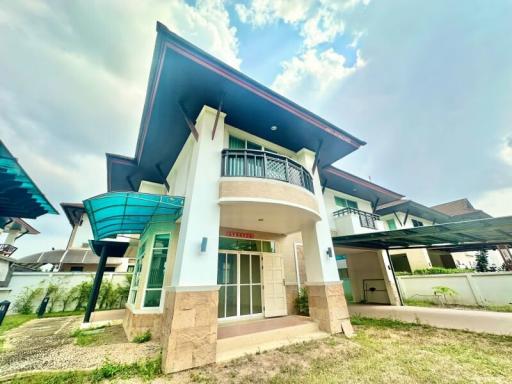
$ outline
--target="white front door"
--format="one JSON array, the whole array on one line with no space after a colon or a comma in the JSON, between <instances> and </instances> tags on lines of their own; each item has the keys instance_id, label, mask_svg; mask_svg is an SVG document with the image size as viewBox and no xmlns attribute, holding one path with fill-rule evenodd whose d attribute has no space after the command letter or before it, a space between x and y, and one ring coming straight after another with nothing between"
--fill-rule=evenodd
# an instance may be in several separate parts
<instances>
[{"instance_id":1,"label":"white front door","mask_svg":"<svg viewBox=\"0 0 512 384\"><path fill-rule=\"evenodd\" d=\"M270 317L283 316L287 315L286 296L286 291L285 286L283 257L277 254L269 253L262 253L263 264L263 282L264 304L264 313L265 317Z\"/></svg>"}]
</instances>

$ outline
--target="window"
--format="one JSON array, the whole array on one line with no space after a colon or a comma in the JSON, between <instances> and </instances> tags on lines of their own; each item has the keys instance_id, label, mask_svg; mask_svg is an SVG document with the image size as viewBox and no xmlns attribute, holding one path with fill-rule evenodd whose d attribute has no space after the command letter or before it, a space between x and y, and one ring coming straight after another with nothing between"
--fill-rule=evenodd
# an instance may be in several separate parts
<instances>
[{"instance_id":1,"label":"window","mask_svg":"<svg viewBox=\"0 0 512 384\"><path fill-rule=\"evenodd\" d=\"M261 145L248 140L238 138L234 136L230 135L229 136L229 149L244 149L259 150L263 150L274 153L278 153L277 152L265 147Z\"/></svg>"},{"instance_id":2,"label":"window","mask_svg":"<svg viewBox=\"0 0 512 384\"><path fill-rule=\"evenodd\" d=\"M107 272L115 272L115 267L105 267L104 271Z\"/></svg>"},{"instance_id":3,"label":"window","mask_svg":"<svg viewBox=\"0 0 512 384\"><path fill-rule=\"evenodd\" d=\"M170 234L159 234L155 236L152 255L151 259L151 263L148 274L147 283L144 300L144 307L160 307L161 296L165 271L167 256L169 246Z\"/></svg>"},{"instance_id":4,"label":"window","mask_svg":"<svg viewBox=\"0 0 512 384\"><path fill-rule=\"evenodd\" d=\"M71 266L70 268L70 272L82 272L83 270L83 266Z\"/></svg>"},{"instance_id":5,"label":"window","mask_svg":"<svg viewBox=\"0 0 512 384\"><path fill-rule=\"evenodd\" d=\"M345 208L351 208L358 209L358 205L357 202L353 201L343 198L336 196L334 197L336 206L342 207Z\"/></svg>"},{"instance_id":6,"label":"window","mask_svg":"<svg viewBox=\"0 0 512 384\"><path fill-rule=\"evenodd\" d=\"M128 303L134 304L135 302L139 284L140 279L140 275L142 267L142 263L144 258L146 242L143 242L138 249L135 266L134 267L130 292Z\"/></svg>"},{"instance_id":7,"label":"window","mask_svg":"<svg viewBox=\"0 0 512 384\"><path fill-rule=\"evenodd\" d=\"M390 220L386 220L387 225L389 230L396 230L397 228L396 224L394 219L388 219Z\"/></svg>"},{"instance_id":8,"label":"window","mask_svg":"<svg viewBox=\"0 0 512 384\"><path fill-rule=\"evenodd\" d=\"M416 227L420 227L424 226L423 222L413 219L411 219L412 221L413 226Z\"/></svg>"},{"instance_id":9,"label":"window","mask_svg":"<svg viewBox=\"0 0 512 384\"><path fill-rule=\"evenodd\" d=\"M134 270L134 265L129 265L127 268L127 272L132 273Z\"/></svg>"},{"instance_id":10,"label":"window","mask_svg":"<svg viewBox=\"0 0 512 384\"><path fill-rule=\"evenodd\" d=\"M219 249L224 250L228 250L249 251L258 252L275 253L275 242L267 240L261 240L245 239L226 237L219 237Z\"/></svg>"}]
</instances>

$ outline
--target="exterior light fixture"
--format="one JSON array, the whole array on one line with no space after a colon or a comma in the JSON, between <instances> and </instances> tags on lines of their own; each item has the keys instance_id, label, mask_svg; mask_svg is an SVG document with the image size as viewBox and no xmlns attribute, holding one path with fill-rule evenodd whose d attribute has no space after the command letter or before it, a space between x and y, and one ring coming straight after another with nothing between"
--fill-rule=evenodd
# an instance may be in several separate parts
<instances>
[{"instance_id":1,"label":"exterior light fixture","mask_svg":"<svg viewBox=\"0 0 512 384\"><path fill-rule=\"evenodd\" d=\"M206 252L208 239L207 237L203 237L201 243L201 248L200 246L201 253L205 253Z\"/></svg>"},{"instance_id":2,"label":"exterior light fixture","mask_svg":"<svg viewBox=\"0 0 512 384\"><path fill-rule=\"evenodd\" d=\"M329 258L332 258L333 254L331 246L330 248L329 246L326 252Z\"/></svg>"},{"instance_id":3,"label":"exterior light fixture","mask_svg":"<svg viewBox=\"0 0 512 384\"><path fill-rule=\"evenodd\" d=\"M274 125L270 127L270 128L271 131L275 131L279 128L275 125Z\"/></svg>"},{"instance_id":4,"label":"exterior light fixture","mask_svg":"<svg viewBox=\"0 0 512 384\"><path fill-rule=\"evenodd\" d=\"M265 220L263 218L259 218L258 220L259 222L263 222Z\"/></svg>"}]
</instances>

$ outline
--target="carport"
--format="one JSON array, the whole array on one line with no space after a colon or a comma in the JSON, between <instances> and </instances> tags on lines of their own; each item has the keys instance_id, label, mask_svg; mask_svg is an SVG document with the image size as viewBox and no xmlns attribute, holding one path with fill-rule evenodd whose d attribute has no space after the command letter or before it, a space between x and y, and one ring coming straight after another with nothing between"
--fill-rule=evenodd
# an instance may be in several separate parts
<instances>
[{"instance_id":1,"label":"carport","mask_svg":"<svg viewBox=\"0 0 512 384\"><path fill-rule=\"evenodd\" d=\"M373 252L378 255L384 253L386 259L381 261L381 269L382 279L386 284L386 276L391 275L395 287L387 287L388 296L391 290L395 291L402 306L403 302L398 286L389 251L394 250L424 249L451 252L459 252L502 249L507 251L512 245L512 216L506 217L494 218L448 223L413 228L334 237L333 242L335 247L354 250L353 257L366 252ZM510 252L506 251L501 254L510 256ZM388 300L393 304L391 296Z\"/></svg>"}]
</instances>

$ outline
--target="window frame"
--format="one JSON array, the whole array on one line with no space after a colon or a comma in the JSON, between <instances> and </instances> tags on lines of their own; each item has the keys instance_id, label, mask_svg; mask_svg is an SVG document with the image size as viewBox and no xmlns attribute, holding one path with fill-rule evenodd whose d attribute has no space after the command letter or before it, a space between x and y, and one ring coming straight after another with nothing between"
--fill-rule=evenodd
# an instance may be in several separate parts
<instances>
[{"instance_id":1,"label":"window frame","mask_svg":"<svg viewBox=\"0 0 512 384\"><path fill-rule=\"evenodd\" d=\"M148 261L149 264L147 268L147 272L145 281L145 285L143 289L143 295L141 301L141 309L158 309L163 307L163 297L164 291L163 287L164 285L167 262L169 257L169 251L171 247L172 233L165 231L159 231L152 234L151 239L150 259ZM148 288L149 280L149 276L154 256L154 250L162 250L166 249L165 258L163 275L162 282L162 286L159 288ZM161 290L159 304L158 306L146 306L146 296L148 291L157 291ZM159 247L155 248L155 242L158 235L168 235L169 239L167 247Z\"/></svg>"},{"instance_id":2,"label":"window frame","mask_svg":"<svg viewBox=\"0 0 512 384\"><path fill-rule=\"evenodd\" d=\"M334 200L336 207L345 208L351 208L360 210L359 209L358 202L354 200L352 200L342 197L338 196L334 196ZM355 206L353 206L349 205L351 204Z\"/></svg>"}]
</instances>

